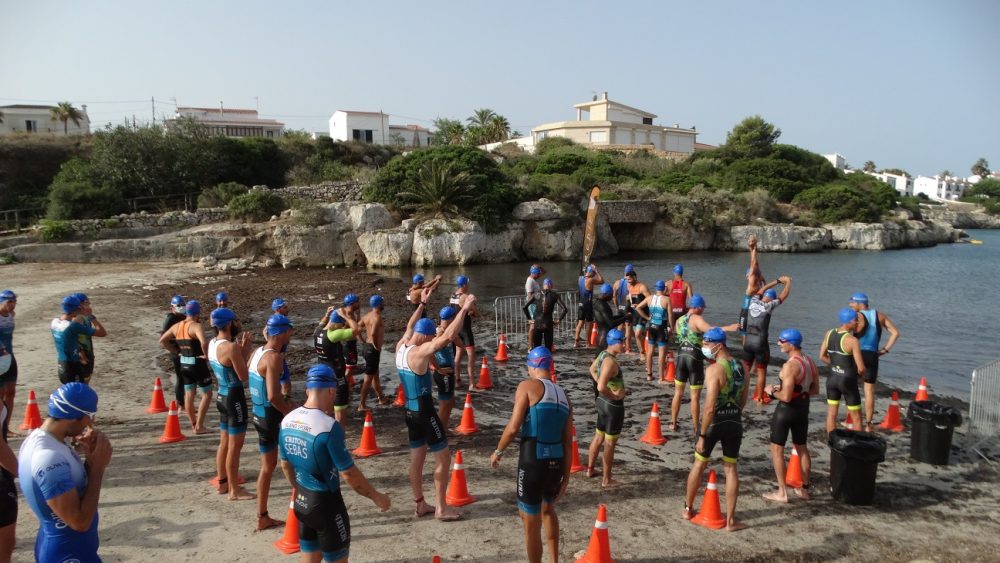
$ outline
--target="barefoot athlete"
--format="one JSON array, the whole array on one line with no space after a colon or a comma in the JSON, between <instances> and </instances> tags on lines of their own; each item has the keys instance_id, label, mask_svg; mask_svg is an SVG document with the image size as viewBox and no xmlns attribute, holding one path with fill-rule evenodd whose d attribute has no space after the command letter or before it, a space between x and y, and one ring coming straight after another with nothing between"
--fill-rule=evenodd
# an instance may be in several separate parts
<instances>
[{"instance_id":1,"label":"barefoot athlete","mask_svg":"<svg viewBox=\"0 0 1000 563\"><path fill-rule=\"evenodd\" d=\"M421 274L415 274L412 279L412 285L407 291L407 300L415 309L420 305L421 294L424 289L429 289L433 292L439 285L442 279L442 275L435 275L430 282L425 282L425 277Z\"/></svg>"},{"instance_id":2,"label":"barefoot athlete","mask_svg":"<svg viewBox=\"0 0 1000 563\"><path fill-rule=\"evenodd\" d=\"M859 323L859 315L849 307L844 307L839 312L838 317L841 324L839 328L829 330L824 337L819 358L830 366L830 373L827 379L827 410L826 429L828 434L836 428L840 402L842 397L847 406L848 413L852 415L851 429L860 431L862 427L861 412L861 400L858 385L859 378L865 376L865 367L858 340L853 335Z\"/></svg>"},{"instance_id":3,"label":"barefoot athlete","mask_svg":"<svg viewBox=\"0 0 1000 563\"><path fill-rule=\"evenodd\" d=\"M476 356L473 329L473 317L479 317L478 309L474 304L462 321L462 325L458 335L462 342L462 346L457 347L455 362L457 384L461 381L462 358L463 354L467 357L467 368L469 391L473 390L476 382L474 375ZM450 304L458 309L462 309L469 292L469 277L460 274L456 279L456 292L450 297Z\"/></svg>"},{"instance_id":4,"label":"barefoot athlete","mask_svg":"<svg viewBox=\"0 0 1000 563\"><path fill-rule=\"evenodd\" d=\"M343 426L348 414L350 391L346 374L345 357L342 344L356 333L353 328L344 328L348 321L341 316L336 307L329 307L321 320L314 333L314 347L319 361L328 366L334 371L337 381L336 395L334 401L334 415L338 422Z\"/></svg>"},{"instance_id":5,"label":"barefoot athlete","mask_svg":"<svg viewBox=\"0 0 1000 563\"><path fill-rule=\"evenodd\" d=\"M340 489L340 476L358 494L369 499L383 512L389 510L391 502L388 496L376 490L356 466L344 443L344 430L337 421L326 414L332 407L338 383L333 370L325 364L317 364L308 369L306 380L306 401L304 405L292 411L282 419L279 435L279 455L283 472L295 492L293 503L295 517L299 524L299 543L302 563L348 562L351 535L350 520Z\"/></svg>"},{"instance_id":6,"label":"barefoot athlete","mask_svg":"<svg viewBox=\"0 0 1000 563\"><path fill-rule=\"evenodd\" d=\"M446 345L435 352L433 361L434 367L433 379L437 389L438 411L438 416L446 432L450 425L450 415L454 407L456 382L455 377L455 348L462 345L460 339L456 336L449 345ZM440 325L436 333L439 336L443 334L456 316L458 309L453 306L447 305L439 311Z\"/></svg>"},{"instance_id":7,"label":"barefoot athlete","mask_svg":"<svg viewBox=\"0 0 1000 563\"><path fill-rule=\"evenodd\" d=\"M578 279L578 319L575 330L574 341L574 347L578 347L582 330L585 345L588 341L591 333L591 326L594 321L594 306L593 299L595 288L600 287L604 280L595 264L589 264Z\"/></svg>"},{"instance_id":8,"label":"barefoot athlete","mask_svg":"<svg viewBox=\"0 0 1000 563\"><path fill-rule=\"evenodd\" d=\"M343 343L345 367L348 382L346 402L338 401L337 405L348 409L350 405L350 394L351 388L350 383L357 367L358 351L357 337L359 333L360 321L360 299L355 293L348 293L344 298L343 305L338 311L339 315L346 320L348 326L356 331ZM337 417L339 422L346 427L347 417Z\"/></svg>"},{"instance_id":9,"label":"barefoot athlete","mask_svg":"<svg viewBox=\"0 0 1000 563\"><path fill-rule=\"evenodd\" d=\"M674 320L687 312L687 302L693 295L693 289L690 283L683 279L684 272L684 268L682 264L676 264L673 269L673 278L670 283L669 292L671 312ZM669 326L673 327L673 320Z\"/></svg>"},{"instance_id":10,"label":"barefoot athlete","mask_svg":"<svg viewBox=\"0 0 1000 563\"><path fill-rule=\"evenodd\" d=\"M624 399L626 395L625 383L616 356L621 353L625 336L621 330L613 329L607 333L607 349L599 353L590 368L590 375L596 383L598 395L596 402L597 418L595 435L590 445L587 466L587 477L595 476L595 465L602 446L604 446L602 466L603 470L602 487L609 487L620 484L612 479L612 469L615 447L623 426L625 414Z\"/></svg>"},{"instance_id":11,"label":"barefoot athlete","mask_svg":"<svg viewBox=\"0 0 1000 563\"><path fill-rule=\"evenodd\" d=\"M175 399L178 406L183 410L185 406L185 394L184 385L181 376L181 370L180 357L177 351L175 338L172 335L168 340L175 347L169 347L160 341L160 346L167 350L174 368L174 381ZM185 301L183 297L179 295L174 295L171 299L170 304L162 325L160 333L161 337L169 331L172 327L186 318L185 311Z\"/></svg>"},{"instance_id":12,"label":"barefoot athlete","mask_svg":"<svg viewBox=\"0 0 1000 563\"><path fill-rule=\"evenodd\" d=\"M261 465L257 481L257 531L280 526L285 523L271 518L268 513L268 500L271 481L277 462L277 452L278 436L282 419L294 408L281 391L281 381L284 361L280 350L287 346L294 332L293 325L286 315L274 314L268 320L265 327L266 343L255 350L249 361L249 385L252 408L253 423L258 435L258 448L261 455Z\"/></svg>"},{"instance_id":13,"label":"barefoot athlete","mask_svg":"<svg viewBox=\"0 0 1000 563\"><path fill-rule=\"evenodd\" d=\"M17 298L14 292L10 290L5 290L0 293L0 400L6 407L6 415L0 419L0 438L6 439L8 435L10 418L12 414L18 375L18 368L13 349L13 333L15 329L15 310Z\"/></svg>"},{"instance_id":14,"label":"barefoot athlete","mask_svg":"<svg viewBox=\"0 0 1000 563\"><path fill-rule=\"evenodd\" d=\"M859 324L855 335L859 340L862 356L865 366L863 381L865 421L865 430L869 432L873 431L873 423L876 387L880 356L888 353L896 343L900 335L898 328L885 313L869 307L868 296L863 293L855 293L850 300L849 306L859 314ZM885 347L878 347L884 330L889 332L889 338Z\"/></svg>"},{"instance_id":15,"label":"barefoot athlete","mask_svg":"<svg viewBox=\"0 0 1000 563\"><path fill-rule=\"evenodd\" d=\"M742 338L746 333L747 316L751 299L760 289L764 284L765 279L760 269L757 251L757 239L755 235L751 235L748 240L748 248L750 251L750 265L746 272L747 285L744 294L739 319L739 332Z\"/></svg>"},{"instance_id":16,"label":"barefoot athlete","mask_svg":"<svg viewBox=\"0 0 1000 563\"><path fill-rule=\"evenodd\" d=\"M282 373L280 379L280 389L282 394L290 400L292 391L291 386L291 374L288 366L286 357L287 353L287 343L281 348L280 352L282 359ZM279 296L272 301L271 308L273 314L277 314L289 317L290 309L288 303ZM267 327L262 331L265 339L267 339Z\"/></svg>"},{"instance_id":17,"label":"barefoot athlete","mask_svg":"<svg viewBox=\"0 0 1000 563\"><path fill-rule=\"evenodd\" d=\"M788 502L788 495L785 481L786 473L784 453L789 431L800 462L803 483L802 487L794 490L803 499L809 499L811 458L807 445L810 397L819 393L819 379L817 369L811 358L801 352L802 336L798 329L790 328L782 331L778 337L779 349L789 356L779 374L780 382L769 387L767 393L779 402L773 413L771 425L771 455L778 486L777 490L763 495L764 499L779 502Z\"/></svg>"},{"instance_id":18,"label":"barefoot athlete","mask_svg":"<svg viewBox=\"0 0 1000 563\"><path fill-rule=\"evenodd\" d=\"M745 373L752 374L755 367L757 376L753 399L762 404L770 403L770 398L764 391L767 367L770 360L770 350L768 338L770 320L774 309L785 302L789 294L792 281L789 276L783 276L761 287L756 294L752 296L747 310L742 359ZM780 284L784 284L780 296L773 288Z\"/></svg>"},{"instance_id":19,"label":"barefoot athlete","mask_svg":"<svg viewBox=\"0 0 1000 563\"><path fill-rule=\"evenodd\" d=\"M83 311L82 304L78 297L72 295L63 298L61 302L62 315L52 320L50 327L57 354L58 366L58 376L61 383L66 383L77 381L85 383L89 378L86 371L86 357L80 349L79 335L94 335L98 331L106 334L100 322L95 319L89 325L84 323L80 317Z\"/></svg>"},{"instance_id":20,"label":"barefoot athlete","mask_svg":"<svg viewBox=\"0 0 1000 563\"><path fill-rule=\"evenodd\" d=\"M450 453L444 427L435 411L431 395L432 379L429 366L435 352L451 344L463 326L463 320L475 307L475 295L463 293L463 304L447 329L439 336L432 320L422 317L426 300L430 295L430 290L426 289L422 293L419 305L410 318L405 332L397 344L395 361L400 380L405 392L406 402L404 410L411 454L409 477L415 503L415 515L419 517L433 513L438 520L451 521L461 519L462 513L446 504L446 491ZM422 482L423 467L428 450L435 456L434 482L437 507L431 506L424 500Z\"/></svg>"},{"instance_id":21,"label":"barefoot athlete","mask_svg":"<svg viewBox=\"0 0 1000 563\"><path fill-rule=\"evenodd\" d=\"M542 289L538 279L544 272L540 265L533 263L529 270L529 275L526 280L525 285L525 302L528 309L527 314L528 320L527 335L529 343L529 349L534 348L533 333L533 322L535 305L533 301L534 296L541 293Z\"/></svg>"},{"instance_id":22,"label":"barefoot athlete","mask_svg":"<svg viewBox=\"0 0 1000 563\"><path fill-rule=\"evenodd\" d=\"M360 326L364 331L362 354L365 364L364 377L360 392L358 413L368 410L367 399L369 392L373 390L379 405L386 405L390 402L383 392L380 380L379 368L382 350L384 343L384 323L383 319L384 299L379 295L373 295L369 300L370 311L363 316L360 322Z\"/></svg>"},{"instance_id":23,"label":"barefoot athlete","mask_svg":"<svg viewBox=\"0 0 1000 563\"><path fill-rule=\"evenodd\" d=\"M647 352L645 360L647 381L654 381L652 368L653 354L653 346L658 349L656 380L660 379L664 371L666 360L666 348L669 337L669 331L674 322L674 314L667 296L665 295L666 283L662 280L658 280L655 285L655 294L644 299L636 308L637 313L648 323L647 334Z\"/></svg>"},{"instance_id":24,"label":"barefoot athlete","mask_svg":"<svg viewBox=\"0 0 1000 563\"><path fill-rule=\"evenodd\" d=\"M614 285L614 297L619 313L627 313L625 332L626 337L625 344L625 353L632 353L631 344L634 336L636 344L636 352L643 354L644 325L641 318L636 311L638 304L651 295L645 284L638 281L636 271L632 263L625 266L625 276Z\"/></svg>"},{"instance_id":25,"label":"barefoot athlete","mask_svg":"<svg viewBox=\"0 0 1000 563\"><path fill-rule=\"evenodd\" d=\"M543 346L532 348L527 357L529 379L521 382L516 389L511 417L490 460L491 466L497 469L506 448L520 434L520 439L517 478L518 507L524 527L526 547L529 563L541 563L543 550L542 535L543 525L551 562L557 563L559 554L559 523L554 504L563 496L570 481L570 465L565 458L572 444L572 406L562 388L551 380L550 369L552 358L550 350Z\"/></svg>"},{"instance_id":26,"label":"barefoot athlete","mask_svg":"<svg viewBox=\"0 0 1000 563\"><path fill-rule=\"evenodd\" d=\"M628 316L628 312L623 312L615 316L611 306L613 291L612 284L604 283L597 290L597 298L593 303L593 313L595 322L598 328L597 346L598 353L606 348L607 344L606 339L609 331L622 324Z\"/></svg>"},{"instance_id":27,"label":"barefoot athlete","mask_svg":"<svg viewBox=\"0 0 1000 563\"><path fill-rule=\"evenodd\" d=\"M543 345L552 351L555 325L559 324L569 311L560 296L554 289L553 281L549 278L544 278L542 286L542 291L534 295L530 301L522 308L532 327L530 341L537 345ZM559 315L553 319L556 307L560 309Z\"/></svg>"},{"instance_id":28,"label":"barefoot athlete","mask_svg":"<svg viewBox=\"0 0 1000 563\"><path fill-rule=\"evenodd\" d=\"M712 327L703 334L702 354L710 363L705 373L706 408L700 421L700 430L694 454L694 462L688 477L683 518L688 519L694 516L693 503L714 447L721 442L723 463L725 476L726 524L728 531L735 531L746 527L735 519L735 512L739 491L737 465L743 432L742 413L748 394L748 385L740 363L731 356L726 347L726 335L722 328Z\"/></svg>"},{"instance_id":29,"label":"barefoot athlete","mask_svg":"<svg viewBox=\"0 0 1000 563\"><path fill-rule=\"evenodd\" d=\"M96 317L93 313L91 302L86 294L77 293L73 295L80 303L80 308L75 321L94 329L92 335L85 332L78 334L79 350L83 367L82 382L89 384L95 367L95 355L92 337L103 337L108 336L105 328L96 322Z\"/></svg>"},{"instance_id":30,"label":"barefoot athlete","mask_svg":"<svg viewBox=\"0 0 1000 563\"><path fill-rule=\"evenodd\" d=\"M178 357L179 373L177 385L185 390L181 404L196 435L211 432L204 426L205 418L213 396L212 377L204 351L208 349L209 344L201 324L201 309L199 301L191 300L184 305L185 319L169 327L161 336L159 342L162 347ZM196 390L201 393L202 397L196 413L194 406Z\"/></svg>"},{"instance_id":31,"label":"barefoot athlete","mask_svg":"<svg viewBox=\"0 0 1000 563\"><path fill-rule=\"evenodd\" d=\"M241 328L233 311L224 307L213 309L210 318L212 327L217 328L217 336L209 342L207 353L209 363L219 386L217 406L220 413L220 441L216 457L218 477L218 491L221 495L228 492L228 500L250 500L255 498L255 494L247 493L239 483L240 453L245 439L248 417L245 389L248 378L247 359L252 343L249 333L240 334Z\"/></svg>"}]
</instances>

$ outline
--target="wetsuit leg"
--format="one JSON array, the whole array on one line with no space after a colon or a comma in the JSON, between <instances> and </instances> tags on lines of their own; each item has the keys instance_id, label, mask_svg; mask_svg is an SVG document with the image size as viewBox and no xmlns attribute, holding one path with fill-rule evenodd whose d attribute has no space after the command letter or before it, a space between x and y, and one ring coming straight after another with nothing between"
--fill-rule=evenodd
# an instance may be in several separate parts
<instances>
[{"instance_id":1,"label":"wetsuit leg","mask_svg":"<svg viewBox=\"0 0 1000 563\"><path fill-rule=\"evenodd\" d=\"M376 376L379 374L379 370L381 351L375 349L374 345L366 342L363 348L363 355L365 363L365 376Z\"/></svg>"},{"instance_id":2,"label":"wetsuit leg","mask_svg":"<svg viewBox=\"0 0 1000 563\"><path fill-rule=\"evenodd\" d=\"M623 427L625 412L624 406L620 405L614 404L600 396L597 401L597 408L599 415L599 422L603 414L603 428L599 428L603 433L608 441L615 442L621 433Z\"/></svg>"}]
</instances>

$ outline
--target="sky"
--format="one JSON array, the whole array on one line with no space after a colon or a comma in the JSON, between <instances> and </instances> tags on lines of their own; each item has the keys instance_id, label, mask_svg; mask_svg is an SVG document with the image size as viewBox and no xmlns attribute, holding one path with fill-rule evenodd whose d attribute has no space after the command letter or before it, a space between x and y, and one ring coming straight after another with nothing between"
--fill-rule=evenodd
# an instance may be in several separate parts
<instances>
[{"instance_id":1,"label":"sky","mask_svg":"<svg viewBox=\"0 0 1000 563\"><path fill-rule=\"evenodd\" d=\"M880 168L903 168L913 174L933 175L945 169L964 175L980 156L1000 170L1000 74L995 63L1000 52L1000 2L995 0L913 1L649 1L362 1L105 1L77 2L0 0L5 22L0 33L0 104L69 102L86 105L95 126L131 119L147 122L171 115L175 105L259 109L262 117L278 119L294 130L327 131L329 115L339 109L390 113L390 123L430 125L435 117L466 119L476 108L492 108L523 133L542 123L575 119L574 105L607 91L613 100L658 114L657 123L697 127L699 143L719 144L740 119L757 113L782 130L781 141L822 153L840 152L854 168L871 159Z\"/></svg>"}]
</instances>

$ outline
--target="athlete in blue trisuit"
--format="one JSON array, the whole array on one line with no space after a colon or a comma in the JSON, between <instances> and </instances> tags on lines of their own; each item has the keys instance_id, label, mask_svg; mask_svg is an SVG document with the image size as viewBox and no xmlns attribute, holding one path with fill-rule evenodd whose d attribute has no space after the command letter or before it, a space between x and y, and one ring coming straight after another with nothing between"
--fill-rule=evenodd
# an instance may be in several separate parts
<instances>
[{"instance_id":1,"label":"athlete in blue trisuit","mask_svg":"<svg viewBox=\"0 0 1000 563\"><path fill-rule=\"evenodd\" d=\"M18 474L26 502L40 521L34 549L35 560L40 563L65 563L71 561L83 563L99 563L98 505L104 472L111 459L112 447L106 435L92 427L97 408L98 398L96 392L86 384L74 382L60 386L49 398L46 420L24 440L19 452ZM85 456L85 462L66 443L67 438L73 438L80 444L79 451Z\"/></svg>"},{"instance_id":2,"label":"athlete in blue trisuit","mask_svg":"<svg viewBox=\"0 0 1000 563\"><path fill-rule=\"evenodd\" d=\"M865 371L863 379L865 422L865 430L869 432L873 431L876 384L879 370L879 358L890 351L896 343L900 335L898 328L884 312L870 307L867 294L862 293L856 293L850 298L849 306L858 313L859 323L854 335L859 341L865 366ZM887 344L883 347L879 347L883 331L888 331L889 337Z\"/></svg>"},{"instance_id":3,"label":"athlete in blue trisuit","mask_svg":"<svg viewBox=\"0 0 1000 563\"><path fill-rule=\"evenodd\" d=\"M93 337L103 337L107 336L107 330L99 323L95 323L97 319L93 312L90 300L86 294L82 293L76 293L72 295L80 301L80 309L77 316L74 320L94 329L93 334L82 333L78 335L79 349L80 357L84 360L83 367L83 376L81 380L85 383L89 384L95 367L95 356L93 342Z\"/></svg>"},{"instance_id":4,"label":"athlete in blue trisuit","mask_svg":"<svg viewBox=\"0 0 1000 563\"><path fill-rule=\"evenodd\" d=\"M18 369L13 347L13 333L15 329L15 311L17 300L16 294L10 290L0 291L0 400L6 405L7 415L0 420L0 437L7 439L9 427L9 421L12 414L18 375Z\"/></svg>"},{"instance_id":5,"label":"athlete in blue trisuit","mask_svg":"<svg viewBox=\"0 0 1000 563\"><path fill-rule=\"evenodd\" d=\"M58 366L58 376L61 383L67 383L75 381L85 382L90 377L86 375L85 363L86 359L80 351L79 338L80 334L93 335L99 330L104 331L103 326L95 319L90 326L77 319L81 312L81 302L76 296L67 296L61 300L62 315L52 320L50 327L57 354Z\"/></svg>"},{"instance_id":6,"label":"athlete in blue trisuit","mask_svg":"<svg viewBox=\"0 0 1000 563\"><path fill-rule=\"evenodd\" d=\"M280 379L280 384L281 394L290 399L292 391L291 384L291 374L286 360L287 344L280 351L282 358L282 373ZM271 308L273 313L288 317L290 312L288 303L279 296L272 301ZM264 333L265 340L267 337L265 326Z\"/></svg>"},{"instance_id":7,"label":"athlete in blue trisuit","mask_svg":"<svg viewBox=\"0 0 1000 563\"><path fill-rule=\"evenodd\" d=\"M295 406L282 395L280 380L283 372L284 360L280 351L286 347L294 331L291 321L285 315L275 314L268 319L265 329L267 339L264 346L257 348L249 360L249 386L252 405L253 422L258 435L258 443L261 456L261 466L257 481L257 531L284 525L284 522L270 518L268 511L268 499L272 476L277 463L277 446L281 420Z\"/></svg>"},{"instance_id":8,"label":"athlete in blue trisuit","mask_svg":"<svg viewBox=\"0 0 1000 563\"><path fill-rule=\"evenodd\" d=\"M658 280L655 285L655 294L647 297L636 307L636 312L649 323L647 333L646 377L647 381L654 381L652 369L653 347L657 347L658 351L656 380L660 380L664 372L666 361L666 347L668 343L670 329L674 323L674 315L666 291L666 283L662 280ZM648 314L642 310L648 310Z\"/></svg>"},{"instance_id":9,"label":"athlete in blue trisuit","mask_svg":"<svg viewBox=\"0 0 1000 563\"><path fill-rule=\"evenodd\" d=\"M550 561L557 563L559 554L559 524L554 505L564 494L570 480L570 465L566 456L572 446L572 406L563 389L551 380L550 368L553 356L547 347L539 346L529 352L527 362L529 378L518 385L511 417L490 460L492 467L497 468L507 446L520 436L517 486L519 511L525 528L525 538L528 560L532 563L541 563L543 550L541 530L544 524L546 542L549 547Z\"/></svg>"},{"instance_id":10,"label":"athlete in blue trisuit","mask_svg":"<svg viewBox=\"0 0 1000 563\"><path fill-rule=\"evenodd\" d=\"M205 354L209 346L201 320L201 304L196 300L192 300L182 305L180 310L186 314L181 320L165 329L159 340L160 345L177 358L177 386L184 391L178 404L183 408L196 434L206 434L211 431L205 426L205 420L212 398L213 392L211 371ZM196 410L194 406L196 391L201 393L202 397Z\"/></svg>"},{"instance_id":11,"label":"athlete in blue trisuit","mask_svg":"<svg viewBox=\"0 0 1000 563\"><path fill-rule=\"evenodd\" d=\"M256 495L246 492L239 482L239 471L240 455L248 422L248 413L245 388L248 380L247 358L252 344L251 334L243 333L237 341L240 328L235 313L230 309L222 307L213 310L210 316L212 326L217 329L218 334L209 344L207 354L209 364L217 380L219 388L217 407L220 413L220 441L216 457L218 477L218 493L223 494L228 493L229 500L252 500Z\"/></svg>"},{"instance_id":12,"label":"athlete in blue trisuit","mask_svg":"<svg viewBox=\"0 0 1000 563\"><path fill-rule=\"evenodd\" d=\"M449 521L458 520L462 514L454 508L448 506L445 500L450 456L445 429L435 411L431 391L433 383L429 367L435 352L451 344L463 326L463 321L468 313L475 308L476 297L468 292L464 294L461 308L449 326L439 336L433 321L422 317L426 301L431 292L426 288L421 294L421 301L410 318L405 332L397 344L395 363L406 396L405 417L411 451L409 478L415 502L415 515L419 517L433 513L438 520ZM432 506L424 501L422 482L422 471L428 449L435 457L434 481L437 507Z\"/></svg>"},{"instance_id":13,"label":"athlete in blue trisuit","mask_svg":"<svg viewBox=\"0 0 1000 563\"><path fill-rule=\"evenodd\" d=\"M390 498L375 489L356 466L345 446L343 429L337 421L326 414L332 409L337 383L335 374L329 366L318 364L309 369L306 379L306 403L284 417L279 434L279 455L283 472L294 489L294 513L299 522L300 561L304 563L333 562L348 562L350 542L350 521L340 489L339 476L359 494L368 498L384 513L390 508Z\"/></svg>"},{"instance_id":14,"label":"athlete in blue trisuit","mask_svg":"<svg viewBox=\"0 0 1000 563\"><path fill-rule=\"evenodd\" d=\"M446 345L434 353L434 370L433 379L437 389L438 411L438 416L445 430L450 427L450 415L453 409L455 401L456 378L455 349L461 346L461 340L456 336L453 340L451 345ZM436 334L443 334L456 316L458 309L451 304L442 308L439 313L440 325Z\"/></svg>"}]
</instances>

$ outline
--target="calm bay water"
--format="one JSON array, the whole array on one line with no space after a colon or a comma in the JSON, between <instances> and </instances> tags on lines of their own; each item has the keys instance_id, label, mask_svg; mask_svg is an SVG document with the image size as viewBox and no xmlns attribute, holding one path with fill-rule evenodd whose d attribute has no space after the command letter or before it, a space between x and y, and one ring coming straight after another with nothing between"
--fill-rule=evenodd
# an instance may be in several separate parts
<instances>
[{"instance_id":1,"label":"calm bay water","mask_svg":"<svg viewBox=\"0 0 1000 563\"><path fill-rule=\"evenodd\" d=\"M837 326L837 311L846 304L851 294L858 291L868 293L872 306L887 313L900 329L901 339L889 354L882 358L879 379L914 391L919 377L926 376L933 392L968 399L971 370L1000 356L1000 282L1000 231L969 231L972 238L983 240L983 245L960 244L940 245L932 248L877 252L861 251L833 251L809 254L762 253L761 268L769 281L784 273L794 278L790 298L774 314L771 325L772 353L780 354L774 341L781 328L796 327L804 334L804 348L816 358L824 331ZM640 280L651 286L658 279L670 279L673 264L683 263L686 278L707 300L706 320L716 325L737 321L749 258L749 253L699 252L648 252L623 254L597 261L606 278L619 278L626 262L636 265ZM495 296L522 294L529 264L520 263L438 268L420 271L426 275L441 273L450 288L457 273L469 275L471 290L490 306ZM543 263L558 289L573 289L576 284L579 264L571 262ZM414 272L404 271L406 278Z\"/></svg>"}]
</instances>

